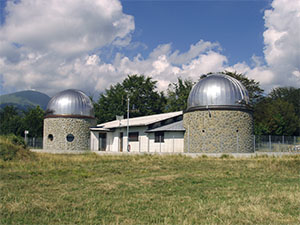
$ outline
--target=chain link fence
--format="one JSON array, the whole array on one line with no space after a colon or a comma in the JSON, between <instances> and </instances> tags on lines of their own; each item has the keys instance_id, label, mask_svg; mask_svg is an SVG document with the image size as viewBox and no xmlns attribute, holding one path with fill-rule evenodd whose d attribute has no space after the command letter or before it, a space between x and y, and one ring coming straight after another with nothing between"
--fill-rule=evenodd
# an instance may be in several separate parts
<instances>
[{"instance_id":1,"label":"chain link fence","mask_svg":"<svg viewBox=\"0 0 300 225\"><path fill-rule=\"evenodd\" d=\"M37 137L39 138L32 137L34 138L29 138L25 139L25 142L28 147L32 149L42 149L43 147L43 138L41 137Z\"/></svg>"},{"instance_id":2,"label":"chain link fence","mask_svg":"<svg viewBox=\"0 0 300 225\"><path fill-rule=\"evenodd\" d=\"M298 136L282 136L262 135L255 135L254 138L254 150L258 152L288 152L299 151L300 153L300 137Z\"/></svg>"},{"instance_id":3,"label":"chain link fence","mask_svg":"<svg viewBox=\"0 0 300 225\"><path fill-rule=\"evenodd\" d=\"M300 136L283 136L261 135L254 135L254 144L253 142L255 152L300 152ZM26 142L28 147L34 149L42 149L43 147L43 139L44 138L41 137L37 138L27 138Z\"/></svg>"}]
</instances>

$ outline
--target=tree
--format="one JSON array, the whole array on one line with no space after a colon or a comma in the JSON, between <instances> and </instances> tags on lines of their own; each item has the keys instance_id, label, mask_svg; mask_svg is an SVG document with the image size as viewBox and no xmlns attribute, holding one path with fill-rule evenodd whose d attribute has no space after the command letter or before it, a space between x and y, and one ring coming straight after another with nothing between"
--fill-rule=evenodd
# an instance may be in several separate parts
<instances>
[{"instance_id":1,"label":"tree","mask_svg":"<svg viewBox=\"0 0 300 225\"><path fill-rule=\"evenodd\" d=\"M0 134L10 134L21 135L22 133L21 129L20 129L22 126L22 118L20 114L14 106L8 106L10 105L6 106L5 106L3 110L0 111Z\"/></svg>"},{"instance_id":2,"label":"tree","mask_svg":"<svg viewBox=\"0 0 300 225\"><path fill-rule=\"evenodd\" d=\"M299 122L300 120L300 88L288 87L276 87L278 88L274 88L269 94L269 98L273 100L274 101L279 99L289 103L293 105L295 113L298 118ZM296 132L295 130L294 135L300 135L300 122L299 124L298 122Z\"/></svg>"},{"instance_id":3,"label":"tree","mask_svg":"<svg viewBox=\"0 0 300 225\"><path fill-rule=\"evenodd\" d=\"M24 111L23 126L23 131L26 130L30 131L29 132L29 135L33 137L42 137L43 135L43 127L44 111L39 107L41 106L36 106L36 108L32 108L25 112Z\"/></svg>"},{"instance_id":4,"label":"tree","mask_svg":"<svg viewBox=\"0 0 300 225\"><path fill-rule=\"evenodd\" d=\"M130 117L133 117L149 115L161 113L165 104L165 98L163 94L156 91L156 85L157 81L153 81L151 77L146 77L143 75L130 75L121 83L117 83L116 85L112 85L109 89L106 89L105 93L101 94L99 99L98 104L95 108L95 114L97 119L99 123L110 121L115 119L116 115L127 117L127 97L129 97L130 107Z\"/></svg>"},{"instance_id":5,"label":"tree","mask_svg":"<svg viewBox=\"0 0 300 225\"><path fill-rule=\"evenodd\" d=\"M251 79L247 77L243 74L240 74L236 72L223 71L225 72L221 72L221 74L224 74L232 77L238 80L244 85L247 90L249 95L249 99L251 104L254 105L260 101L263 97L263 95L262 95L264 90L260 88L259 82L257 82L253 79Z\"/></svg>"},{"instance_id":6,"label":"tree","mask_svg":"<svg viewBox=\"0 0 300 225\"><path fill-rule=\"evenodd\" d=\"M296 133L300 123L299 117L295 114L294 106L290 103L279 98L274 100L270 98L266 98L257 104L254 112L255 128L255 133L258 134L284 135L293 135Z\"/></svg>"},{"instance_id":7,"label":"tree","mask_svg":"<svg viewBox=\"0 0 300 225\"><path fill-rule=\"evenodd\" d=\"M6 106L0 113L0 134L14 134L17 136L23 136L25 130L29 130L29 135L33 137L42 137L43 133L43 124L44 112L38 105L36 108L32 108L22 112L18 111L14 106Z\"/></svg>"},{"instance_id":8,"label":"tree","mask_svg":"<svg viewBox=\"0 0 300 225\"><path fill-rule=\"evenodd\" d=\"M143 76L135 75L131 75L124 80L122 84L126 93L128 93L130 100L132 112L131 113L132 117L156 114L161 113L165 104L165 98L162 92L155 91L157 81L153 81L152 78Z\"/></svg>"},{"instance_id":9,"label":"tree","mask_svg":"<svg viewBox=\"0 0 300 225\"><path fill-rule=\"evenodd\" d=\"M288 87L276 87L278 88L274 88L269 94L269 97L274 100L279 99L281 99L292 104L298 117L300 117L300 88Z\"/></svg>"},{"instance_id":10,"label":"tree","mask_svg":"<svg viewBox=\"0 0 300 225\"><path fill-rule=\"evenodd\" d=\"M171 112L185 110L187 107L187 102L189 94L192 88L194 83L192 80L188 79L183 80L182 78L178 78L177 83L173 83L169 84L167 91L167 101L166 106L164 111L167 112Z\"/></svg>"}]
</instances>

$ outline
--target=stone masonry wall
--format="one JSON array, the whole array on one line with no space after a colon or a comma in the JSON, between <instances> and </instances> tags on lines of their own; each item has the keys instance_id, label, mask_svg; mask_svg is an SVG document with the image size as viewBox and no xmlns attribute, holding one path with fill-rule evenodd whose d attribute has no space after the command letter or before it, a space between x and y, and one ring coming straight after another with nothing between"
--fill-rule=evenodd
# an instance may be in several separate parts
<instances>
[{"instance_id":1,"label":"stone masonry wall","mask_svg":"<svg viewBox=\"0 0 300 225\"><path fill-rule=\"evenodd\" d=\"M43 145L45 150L56 151L78 151L89 150L89 146L90 132L89 128L95 125L95 120L86 118L45 118L44 121L44 130ZM71 133L74 137L74 140L71 142L67 141L67 135ZM54 136L52 141L48 138L51 133Z\"/></svg>"},{"instance_id":2,"label":"stone masonry wall","mask_svg":"<svg viewBox=\"0 0 300 225\"><path fill-rule=\"evenodd\" d=\"M253 143L253 118L251 113L249 112L234 110L210 110L211 116L210 118L208 109L201 111L186 112L183 117L183 123L186 130L184 137L184 152L218 153L245 153L254 152Z\"/></svg>"}]
</instances>

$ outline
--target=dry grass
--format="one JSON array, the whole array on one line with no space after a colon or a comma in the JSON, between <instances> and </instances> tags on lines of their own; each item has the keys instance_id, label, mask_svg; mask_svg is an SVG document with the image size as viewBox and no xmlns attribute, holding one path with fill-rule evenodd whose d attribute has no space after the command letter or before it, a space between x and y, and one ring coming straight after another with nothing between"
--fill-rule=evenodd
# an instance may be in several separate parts
<instances>
[{"instance_id":1,"label":"dry grass","mask_svg":"<svg viewBox=\"0 0 300 225\"><path fill-rule=\"evenodd\" d=\"M0 224L298 224L300 220L299 216L300 194L299 184L300 156L291 156L279 158L259 157L248 159L216 158L192 158L181 156L157 156L153 155L137 156L98 156L93 154L79 155L61 155L39 154L30 160L0 161Z\"/></svg>"}]
</instances>

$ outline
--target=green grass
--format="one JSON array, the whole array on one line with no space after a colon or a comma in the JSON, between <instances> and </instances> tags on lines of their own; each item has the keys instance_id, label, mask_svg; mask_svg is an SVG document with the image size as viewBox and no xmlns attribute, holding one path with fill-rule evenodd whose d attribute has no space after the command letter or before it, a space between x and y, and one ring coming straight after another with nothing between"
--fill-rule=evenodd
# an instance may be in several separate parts
<instances>
[{"instance_id":1,"label":"green grass","mask_svg":"<svg viewBox=\"0 0 300 225\"><path fill-rule=\"evenodd\" d=\"M153 155L135 156L99 156L94 154L76 155L61 155L37 154L33 159L25 161L18 160L0 161L0 224L299 224L300 218L300 191L299 186L300 156L292 156L277 158L265 156L247 159L235 159L227 157L219 158L202 157L196 158L181 156L157 156Z\"/></svg>"}]
</instances>

